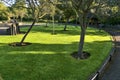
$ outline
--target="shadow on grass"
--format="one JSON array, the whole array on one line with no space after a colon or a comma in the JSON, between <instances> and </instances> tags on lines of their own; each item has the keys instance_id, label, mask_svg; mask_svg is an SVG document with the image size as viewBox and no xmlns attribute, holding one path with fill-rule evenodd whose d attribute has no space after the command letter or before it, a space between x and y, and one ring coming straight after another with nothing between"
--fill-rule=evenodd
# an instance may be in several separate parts
<instances>
[{"instance_id":1,"label":"shadow on grass","mask_svg":"<svg viewBox=\"0 0 120 80\"><path fill-rule=\"evenodd\" d=\"M17 47L11 46L7 45L9 44L4 43L0 43L0 49L1 53L7 54L5 53L10 54L22 54L20 53L27 54L27 53L30 54L28 53L35 54L71 54L73 52L78 50L78 42L74 42L70 44L48 44L34 43L30 44L32 45L18 47L16 46ZM92 51L97 49L96 48L99 50L102 50L100 49L105 47L105 44L107 44L111 42L112 41L95 41L93 42L85 42L84 49L88 51Z\"/></svg>"},{"instance_id":2,"label":"shadow on grass","mask_svg":"<svg viewBox=\"0 0 120 80\"><path fill-rule=\"evenodd\" d=\"M67 31L64 31L63 28L65 27L55 27L55 31L54 29L55 33L60 34L73 35L80 35L80 33L81 29L79 27L75 27L72 26L68 27ZM53 29L52 27L47 27L39 26L37 27L33 27L32 31L30 32L37 33L35 32L49 33L51 34L53 32L52 28ZM90 35L95 36L93 35L102 36L106 36L109 35L104 32L103 31L99 32L99 30L93 29L87 29L86 35ZM24 28L20 31L25 32L26 31L28 27L27 26L24 30Z\"/></svg>"},{"instance_id":3,"label":"shadow on grass","mask_svg":"<svg viewBox=\"0 0 120 80\"><path fill-rule=\"evenodd\" d=\"M13 46L9 46L8 44L4 43L0 43L1 47L0 45L0 50L2 54L2 50L4 52L7 52L3 54L9 53L7 54L11 53L15 54L20 53L26 53L30 54L28 53L39 54L51 54L62 53L66 53L66 51L73 52L71 51L77 50L78 42L73 42L75 43L67 44L48 44L34 43L30 44L32 45L24 46L18 46L20 47L16 46L15 47Z\"/></svg>"}]
</instances>

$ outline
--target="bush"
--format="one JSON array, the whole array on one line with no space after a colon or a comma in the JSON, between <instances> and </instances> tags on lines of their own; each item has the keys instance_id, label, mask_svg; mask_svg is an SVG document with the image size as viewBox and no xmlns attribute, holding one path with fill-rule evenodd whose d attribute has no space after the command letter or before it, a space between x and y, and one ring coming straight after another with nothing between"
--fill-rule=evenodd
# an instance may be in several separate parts
<instances>
[{"instance_id":1,"label":"bush","mask_svg":"<svg viewBox=\"0 0 120 80\"><path fill-rule=\"evenodd\" d=\"M106 19L105 23L114 25L119 24L120 24L120 17L110 17Z\"/></svg>"}]
</instances>

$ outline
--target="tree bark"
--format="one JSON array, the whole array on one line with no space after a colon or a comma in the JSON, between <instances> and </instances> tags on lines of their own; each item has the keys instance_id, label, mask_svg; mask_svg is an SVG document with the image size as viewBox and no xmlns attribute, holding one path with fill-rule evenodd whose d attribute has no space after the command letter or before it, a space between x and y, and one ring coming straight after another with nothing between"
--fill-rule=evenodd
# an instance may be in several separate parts
<instances>
[{"instance_id":1,"label":"tree bark","mask_svg":"<svg viewBox=\"0 0 120 80\"><path fill-rule=\"evenodd\" d=\"M46 26L44 27L48 27L48 19L46 22Z\"/></svg>"},{"instance_id":2,"label":"tree bark","mask_svg":"<svg viewBox=\"0 0 120 80\"><path fill-rule=\"evenodd\" d=\"M78 17L76 15L75 27L77 27L78 23Z\"/></svg>"},{"instance_id":3,"label":"tree bark","mask_svg":"<svg viewBox=\"0 0 120 80\"><path fill-rule=\"evenodd\" d=\"M78 49L79 47L78 52L78 56L79 58L83 58L84 57L83 54L83 50L85 37L87 27L86 18L86 13L83 13L85 14L81 17L83 18L79 18L79 22L81 26L81 29L80 38L79 46ZM81 20L80 21L80 19L81 19Z\"/></svg>"},{"instance_id":4,"label":"tree bark","mask_svg":"<svg viewBox=\"0 0 120 80\"><path fill-rule=\"evenodd\" d=\"M86 29L82 28L81 31L80 36L81 34L80 39L79 46L78 49L79 47L78 52L78 57L81 58L83 53L83 49L85 37Z\"/></svg>"},{"instance_id":5,"label":"tree bark","mask_svg":"<svg viewBox=\"0 0 120 80\"><path fill-rule=\"evenodd\" d=\"M22 22L23 18L24 17L20 17L21 22Z\"/></svg>"},{"instance_id":6,"label":"tree bark","mask_svg":"<svg viewBox=\"0 0 120 80\"><path fill-rule=\"evenodd\" d=\"M53 28L52 32L53 36L55 33L55 29L54 26L55 28L54 23L55 23L54 19L54 15L52 15L52 16Z\"/></svg>"},{"instance_id":7,"label":"tree bark","mask_svg":"<svg viewBox=\"0 0 120 80\"><path fill-rule=\"evenodd\" d=\"M64 31L66 31L69 20L69 18L67 18L64 28Z\"/></svg>"},{"instance_id":8,"label":"tree bark","mask_svg":"<svg viewBox=\"0 0 120 80\"><path fill-rule=\"evenodd\" d=\"M20 43L21 46L22 44L31 30L34 25L36 21L36 20L35 18L32 24L28 30L23 37Z\"/></svg>"}]
</instances>

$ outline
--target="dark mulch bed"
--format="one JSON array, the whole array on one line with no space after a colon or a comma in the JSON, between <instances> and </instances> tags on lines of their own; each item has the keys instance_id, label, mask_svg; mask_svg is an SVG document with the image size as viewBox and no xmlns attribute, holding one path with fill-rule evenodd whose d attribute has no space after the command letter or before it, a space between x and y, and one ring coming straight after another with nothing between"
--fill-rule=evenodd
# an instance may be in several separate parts
<instances>
[{"instance_id":1,"label":"dark mulch bed","mask_svg":"<svg viewBox=\"0 0 120 80\"><path fill-rule=\"evenodd\" d=\"M74 58L79 59L88 59L90 57L90 53L89 53L85 51L83 51L83 52L79 57L78 52L74 52L70 55Z\"/></svg>"},{"instance_id":2,"label":"dark mulch bed","mask_svg":"<svg viewBox=\"0 0 120 80\"><path fill-rule=\"evenodd\" d=\"M19 47L22 46L26 46L32 44L28 42L23 42L21 45L20 42L12 42L14 43L10 43L9 46L15 46L13 47L17 46Z\"/></svg>"}]
</instances>

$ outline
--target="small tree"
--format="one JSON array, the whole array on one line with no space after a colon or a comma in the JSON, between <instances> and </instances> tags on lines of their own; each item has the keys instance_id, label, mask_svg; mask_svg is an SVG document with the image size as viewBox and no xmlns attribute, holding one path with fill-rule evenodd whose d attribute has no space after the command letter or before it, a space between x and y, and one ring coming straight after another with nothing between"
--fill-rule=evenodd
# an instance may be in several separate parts
<instances>
[{"instance_id":1,"label":"small tree","mask_svg":"<svg viewBox=\"0 0 120 80\"><path fill-rule=\"evenodd\" d=\"M62 15L63 15L65 19L65 23L64 30L65 32L67 30L67 26L69 21L71 17L75 16L75 12L73 10L70 5L69 6L67 1L61 1L61 4L57 7L61 10L59 11L62 11Z\"/></svg>"},{"instance_id":2,"label":"small tree","mask_svg":"<svg viewBox=\"0 0 120 80\"><path fill-rule=\"evenodd\" d=\"M70 0L73 8L77 15L78 15L79 19L80 27L81 27L81 31L80 36L81 34L80 38L79 47L77 57L80 58L84 58L83 48L84 46L85 35L88 24L88 21L87 16L90 11L90 9L93 7L91 7L94 1L95 0Z\"/></svg>"},{"instance_id":3,"label":"small tree","mask_svg":"<svg viewBox=\"0 0 120 80\"><path fill-rule=\"evenodd\" d=\"M48 2L47 0L26 0L28 8L30 8L33 16L33 20L32 24L29 28L27 32L25 34L20 42L19 46L20 45L22 45L25 39L31 30L35 23L39 18L41 18L47 14L46 12L47 8Z\"/></svg>"},{"instance_id":4,"label":"small tree","mask_svg":"<svg viewBox=\"0 0 120 80\"><path fill-rule=\"evenodd\" d=\"M54 18L56 10L56 6L57 0L53 0L51 3L53 4L50 4L50 13L49 14L51 15L52 19L52 24L53 22L52 28L53 26L52 33L54 36L55 32L55 28L54 24L55 20Z\"/></svg>"},{"instance_id":5,"label":"small tree","mask_svg":"<svg viewBox=\"0 0 120 80\"><path fill-rule=\"evenodd\" d=\"M57 9L56 5L60 3L59 2L58 0L49 0L50 6L49 10L49 14L50 14L52 18L53 27L52 31L53 29L52 34L55 34L55 25L54 27L55 20L55 16Z\"/></svg>"}]
</instances>

